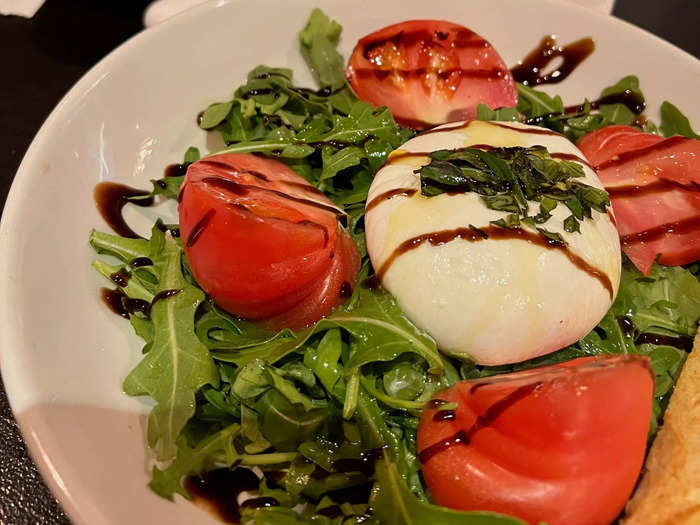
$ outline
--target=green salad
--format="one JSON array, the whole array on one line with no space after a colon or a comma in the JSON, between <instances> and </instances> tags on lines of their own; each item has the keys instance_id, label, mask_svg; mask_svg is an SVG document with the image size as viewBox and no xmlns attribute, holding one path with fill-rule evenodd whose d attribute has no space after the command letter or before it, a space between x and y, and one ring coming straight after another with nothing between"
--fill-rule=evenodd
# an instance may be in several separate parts
<instances>
[{"instance_id":1,"label":"green salad","mask_svg":"<svg viewBox=\"0 0 700 525\"><path fill-rule=\"evenodd\" d=\"M421 411L436 393L464 379L474 379L599 354L640 354L650 357L655 379L653 414L649 430L650 443L656 433L687 354L684 349L663 344L663 339L634 337L623 324L630 321L639 332L686 338L694 338L700 313L700 288L697 265L686 268L655 265L647 277L624 259L618 297L598 326L580 341L554 353L510 366L482 366L442 354L432 337L406 318L393 296L377 284L365 247L363 219L369 184L389 153L416 134L412 129L397 124L388 108L375 108L357 98L345 82L344 59L336 50L342 28L317 9L299 35L300 49L321 89L311 90L294 85L292 70L261 65L253 69L228 101L212 103L201 115L201 129L221 135L227 152L263 154L283 162L325 194L347 214L348 229L362 256L361 274L349 300L330 315L302 331L283 330L276 333L223 312L199 287L189 268L175 224L155 223L150 239L128 238L93 230L88 242L99 256L92 266L117 286L134 332L144 340L143 359L124 380L123 389L129 396L147 396L155 402L148 421L147 441L157 460L149 487L162 498L191 497L186 479L205 479L210 470L252 467L259 477L255 495L264 505L241 505L241 521L258 525L368 523L395 525L431 523L473 525L524 523L517 519L489 512L461 512L434 505L422 479L415 439ZM481 104L477 117L482 120L523 120L557 131L574 141L586 133L611 124L632 124L637 117L625 104L603 104L594 109L587 101L576 112L566 112L561 99L520 84L518 107L493 110ZM665 101L659 129L650 120L643 123L645 131L696 137L683 113ZM176 200L184 175L154 180L151 196ZM644 101L637 77L628 76L601 91L601 96L627 92ZM201 152L191 147L184 155L183 164L198 161ZM423 168L427 186L437 163ZM585 204L595 208L603 193ZM151 265L134 263L149 258ZM575 219L567 227L579 227Z\"/></svg>"}]
</instances>

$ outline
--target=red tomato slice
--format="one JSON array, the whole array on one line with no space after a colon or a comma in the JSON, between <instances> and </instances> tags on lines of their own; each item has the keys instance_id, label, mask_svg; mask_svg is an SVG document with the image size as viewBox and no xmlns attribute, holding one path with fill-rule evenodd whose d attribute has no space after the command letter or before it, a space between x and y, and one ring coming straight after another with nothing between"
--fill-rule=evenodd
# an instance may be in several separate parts
<instances>
[{"instance_id":1,"label":"red tomato slice","mask_svg":"<svg viewBox=\"0 0 700 525\"><path fill-rule=\"evenodd\" d=\"M181 232L186 256L196 280L220 307L232 314L251 319L267 319L271 328L287 327L297 329L314 322L328 313L343 300L339 291L345 279L352 285L359 270L359 251L337 220L343 214L329 199L285 165L274 160L251 155L222 154L206 158L191 165L181 191L179 208Z\"/></svg>"},{"instance_id":2,"label":"red tomato slice","mask_svg":"<svg viewBox=\"0 0 700 525\"><path fill-rule=\"evenodd\" d=\"M622 510L633 489L643 463L652 405L654 382L648 358L641 356L608 356L576 359L567 363L473 381L463 381L439 395L440 400L457 403L457 409L447 416L435 410L425 410L419 424L417 440L424 478L436 503L455 509L496 511L521 518L533 524L545 522L549 525L609 525Z\"/></svg>"},{"instance_id":3,"label":"red tomato slice","mask_svg":"<svg viewBox=\"0 0 700 525\"><path fill-rule=\"evenodd\" d=\"M397 121L412 128L423 129L445 122L475 118L477 105L483 103L492 108L516 106L518 98L516 87L509 70L493 47L479 35L460 25L445 21L429 20L414 20L388 26L362 38L355 47L346 70L348 82L359 98L376 106L388 106Z\"/></svg>"},{"instance_id":4,"label":"red tomato slice","mask_svg":"<svg viewBox=\"0 0 700 525\"><path fill-rule=\"evenodd\" d=\"M587 159L594 166L600 164L618 154L629 150L648 146L664 140L663 137L648 133L643 133L638 129L630 126L618 125L613 125L602 128L586 135L579 140L577 145L583 150L588 151Z\"/></svg>"},{"instance_id":5,"label":"red tomato slice","mask_svg":"<svg viewBox=\"0 0 700 525\"><path fill-rule=\"evenodd\" d=\"M648 274L654 261L670 265L685 264L700 259L700 141L677 136L666 138L641 132L629 126L609 126L586 135L579 141L578 146L597 170L599 178L609 192L624 252L643 273Z\"/></svg>"}]
</instances>

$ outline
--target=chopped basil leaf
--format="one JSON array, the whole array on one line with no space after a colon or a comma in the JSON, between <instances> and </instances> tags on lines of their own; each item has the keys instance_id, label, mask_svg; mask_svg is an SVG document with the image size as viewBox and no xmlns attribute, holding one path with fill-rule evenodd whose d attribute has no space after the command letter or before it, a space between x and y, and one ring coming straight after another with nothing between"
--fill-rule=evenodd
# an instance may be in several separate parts
<instances>
[{"instance_id":1,"label":"chopped basil leaf","mask_svg":"<svg viewBox=\"0 0 700 525\"><path fill-rule=\"evenodd\" d=\"M516 147L508 148L496 148L487 152L473 148L464 148L453 150L440 150L432 153L430 163L415 171L420 174L422 194L430 198L443 193L466 192L477 193L488 208L509 213L509 217L491 222L496 225L510 228L517 227L522 223L532 226L547 223L559 200L563 202L573 214L563 225L567 232L580 232L578 221L591 217L591 208L604 213L611 200L606 192L577 180L584 175L583 168L576 162L553 159L542 145L529 148ZM564 243L560 235L538 228L541 233L553 241ZM539 202L539 212L532 216L529 212L529 202Z\"/></svg>"},{"instance_id":2,"label":"chopped basil leaf","mask_svg":"<svg viewBox=\"0 0 700 525\"><path fill-rule=\"evenodd\" d=\"M576 232L580 232L580 225L578 219L573 215L571 215L564 220L564 230L570 233Z\"/></svg>"}]
</instances>

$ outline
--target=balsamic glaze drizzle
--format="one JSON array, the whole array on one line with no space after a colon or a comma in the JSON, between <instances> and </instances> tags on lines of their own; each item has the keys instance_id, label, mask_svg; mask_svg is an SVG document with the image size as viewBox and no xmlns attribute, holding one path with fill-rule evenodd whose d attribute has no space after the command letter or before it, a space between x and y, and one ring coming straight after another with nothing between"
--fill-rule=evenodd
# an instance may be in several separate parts
<instances>
[{"instance_id":1,"label":"balsamic glaze drizzle","mask_svg":"<svg viewBox=\"0 0 700 525\"><path fill-rule=\"evenodd\" d=\"M221 177L204 177L202 182L225 191L228 191L237 195L246 195L251 191L260 191L270 193L289 200L313 207L328 211L338 216L344 216L344 212L333 206L318 202L313 200L297 197L272 189L238 183L232 180Z\"/></svg>"},{"instance_id":2,"label":"balsamic glaze drizzle","mask_svg":"<svg viewBox=\"0 0 700 525\"><path fill-rule=\"evenodd\" d=\"M693 349L693 345L694 341L693 337L687 336L673 336L648 332L640 333L638 329L630 318L626 316L621 316L617 318L618 325L626 338L633 338L635 345L649 344L671 346L689 352Z\"/></svg>"},{"instance_id":3,"label":"balsamic glaze drizzle","mask_svg":"<svg viewBox=\"0 0 700 525\"><path fill-rule=\"evenodd\" d=\"M543 37L537 48L532 51L511 70L514 81L530 86L561 82L582 62L594 51L595 47L594 41L588 37L564 46L558 45L554 36ZM545 68L557 57L562 57L562 63L550 73L544 73Z\"/></svg>"},{"instance_id":4,"label":"balsamic glaze drizzle","mask_svg":"<svg viewBox=\"0 0 700 525\"><path fill-rule=\"evenodd\" d=\"M259 483L258 478L252 470L238 467L232 470L225 468L204 472L199 476L188 476L185 480L184 486L195 502L206 502L223 521L236 524L240 522L240 508L245 505L238 505L238 498L242 492L257 490ZM246 506L273 506L278 502L272 503L272 498L256 498Z\"/></svg>"},{"instance_id":5,"label":"balsamic glaze drizzle","mask_svg":"<svg viewBox=\"0 0 700 525\"><path fill-rule=\"evenodd\" d=\"M195 245L199 238L215 215L216 214L216 210L212 208L207 211L204 215L195 225L189 234L186 241L186 246L190 248Z\"/></svg>"},{"instance_id":6,"label":"balsamic glaze drizzle","mask_svg":"<svg viewBox=\"0 0 700 525\"><path fill-rule=\"evenodd\" d=\"M433 421L436 422L448 421L452 421L456 419L456 410L443 410L441 411L437 411L433 416Z\"/></svg>"},{"instance_id":7,"label":"balsamic glaze drizzle","mask_svg":"<svg viewBox=\"0 0 700 525\"><path fill-rule=\"evenodd\" d=\"M154 201L152 197L145 198L150 192L133 188L126 185L110 182L101 182L96 185L94 191L94 199L98 210L105 221L115 233L123 237L132 238L140 238L140 236L130 228L124 219L122 213L124 206L128 203L143 207L147 207L152 205Z\"/></svg>"},{"instance_id":8,"label":"balsamic glaze drizzle","mask_svg":"<svg viewBox=\"0 0 700 525\"><path fill-rule=\"evenodd\" d=\"M427 447L419 453L419 461L424 464L437 454L455 445L468 445L476 432L491 425L500 417L503 412L514 404L536 391L543 384L540 382L534 382L517 388L489 407L483 415L479 415L476 420L468 430L459 430L454 434Z\"/></svg>"},{"instance_id":9,"label":"balsamic glaze drizzle","mask_svg":"<svg viewBox=\"0 0 700 525\"><path fill-rule=\"evenodd\" d=\"M488 239L517 239L550 249L558 250L568 257L575 266L599 281L608 292L612 298L614 294L612 283L605 273L591 265L582 258L569 250L566 246L543 235L520 228L510 229L491 225L480 229L469 227L437 231L413 237L401 243L377 270L376 274L380 282L394 261L401 255L427 242L434 246L442 245L456 239L461 239L468 242L477 242L485 240L484 233Z\"/></svg>"},{"instance_id":10,"label":"balsamic glaze drizzle","mask_svg":"<svg viewBox=\"0 0 700 525\"><path fill-rule=\"evenodd\" d=\"M129 262L129 266L133 268L137 268L147 266L152 266L153 262L150 258L146 257L138 257L133 259Z\"/></svg>"}]
</instances>

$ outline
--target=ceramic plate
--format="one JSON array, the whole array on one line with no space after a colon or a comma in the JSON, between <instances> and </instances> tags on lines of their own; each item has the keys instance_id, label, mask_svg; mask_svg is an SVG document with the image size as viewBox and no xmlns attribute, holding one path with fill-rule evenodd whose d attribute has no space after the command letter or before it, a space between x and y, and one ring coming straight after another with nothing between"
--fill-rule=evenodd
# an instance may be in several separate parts
<instances>
[{"instance_id":1,"label":"ceramic plate","mask_svg":"<svg viewBox=\"0 0 700 525\"><path fill-rule=\"evenodd\" d=\"M94 256L87 243L90 228L107 228L95 208L92 195L95 183L110 180L148 189L150 179L160 177L166 164L179 161L185 149L194 143L205 151L217 148L195 124L196 114L213 100L227 100L250 68L260 63L294 68L298 82L310 84L311 79L297 49L297 34L312 8L318 4L343 25L342 52L347 57L358 38L382 26L408 19L437 18L462 23L487 38L511 66L546 35L555 32L563 43L591 35L598 48L567 80L548 89L572 103L597 96L601 89L628 73L639 75L653 119L662 100L669 99L685 111L696 124L700 122L697 88L700 83L700 61L634 26L562 1L479 0L383 1L369 0L219 1L196 8L142 33L113 52L82 78L52 113L33 142L14 181L0 229L0 364L8 395L29 448L49 484L76 525L214 523L213 516L181 499L171 504L148 491L150 459L145 446L145 418L150 402L123 395L120 382L141 358L141 344L127 323L113 315L101 302L98 289L106 283L89 267ZM175 207L160 209L129 208L127 218L146 232L156 213L174 216Z\"/></svg>"}]
</instances>

